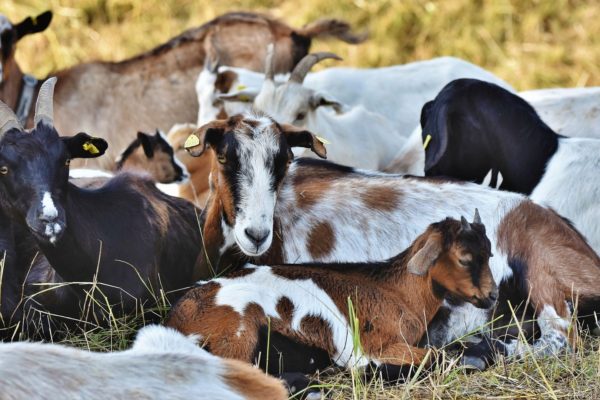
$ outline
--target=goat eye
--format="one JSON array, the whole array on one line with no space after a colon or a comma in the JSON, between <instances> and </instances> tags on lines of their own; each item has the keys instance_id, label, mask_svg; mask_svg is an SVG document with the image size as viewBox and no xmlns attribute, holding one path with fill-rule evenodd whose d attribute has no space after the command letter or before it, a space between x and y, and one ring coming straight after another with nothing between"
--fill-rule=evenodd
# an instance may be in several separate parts
<instances>
[{"instance_id":1,"label":"goat eye","mask_svg":"<svg viewBox=\"0 0 600 400\"><path fill-rule=\"evenodd\" d=\"M0 168L0 174L4 175L8 174L9 170L7 166L3 166L1 167Z\"/></svg>"},{"instance_id":2,"label":"goat eye","mask_svg":"<svg viewBox=\"0 0 600 400\"><path fill-rule=\"evenodd\" d=\"M459 260L459 263L464 267L469 267L469 261L467 260Z\"/></svg>"},{"instance_id":3,"label":"goat eye","mask_svg":"<svg viewBox=\"0 0 600 400\"><path fill-rule=\"evenodd\" d=\"M226 159L225 155L221 154L220 153L217 157L217 161L221 164L225 164L226 163Z\"/></svg>"},{"instance_id":4,"label":"goat eye","mask_svg":"<svg viewBox=\"0 0 600 400\"><path fill-rule=\"evenodd\" d=\"M298 113L296 119L298 121L303 120L305 117L306 116L305 113Z\"/></svg>"},{"instance_id":5,"label":"goat eye","mask_svg":"<svg viewBox=\"0 0 600 400\"><path fill-rule=\"evenodd\" d=\"M69 166L71 161L71 159L66 159L65 164L65 166Z\"/></svg>"}]
</instances>

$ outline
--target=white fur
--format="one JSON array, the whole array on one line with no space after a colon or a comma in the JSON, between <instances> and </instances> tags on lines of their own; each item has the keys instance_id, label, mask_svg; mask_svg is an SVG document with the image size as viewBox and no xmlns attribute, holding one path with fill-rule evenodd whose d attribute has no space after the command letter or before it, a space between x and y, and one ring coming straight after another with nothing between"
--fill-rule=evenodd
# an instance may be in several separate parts
<instances>
[{"instance_id":1,"label":"white fur","mask_svg":"<svg viewBox=\"0 0 600 400\"><path fill-rule=\"evenodd\" d=\"M585 88L568 88L535 90L522 92L518 94L532 105L544 122L550 126L554 131L562 135L573 137L579 137L600 138L600 87L589 87Z\"/></svg>"},{"instance_id":2,"label":"white fur","mask_svg":"<svg viewBox=\"0 0 600 400\"><path fill-rule=\"evenodd\" d=\"M265 167L268 160L272 161L279 148L279 141L269 127L273 124L270 119L247 114L246 118L253 119L259 122L259 126L252 131L255 137L251 138L244 135L238 135L239 146L238 151L238 156L240 160L240 168L238 182L240 186L240 195L239 210L236 214L233 232L236 242L245 253L251 255L261 254L271 246L273 231L273 215L276 198L276 193L272 185L273 177ZM268 231L268 237L258 248L247 236L245 232L246 228L258 231Z\"/></svg>"},{"instance_id":3,"label":"white fur","mask_svg":"<svg viewBox=\"0 0 600 400\"><path fill-rule=\"evenodd\" d=\"M369 362L361 353L353 348L353 335L349 324L347 320L326 292L309 279L301 280L297 279L291 280L274 275L270 267L264 266L253 266L249 265L245 268L254 269L254 272L241 277L231 278L220 278L213 280L221 285L215 299L215 304L231 306L235 311L242 315L249 304L258 304L267 317L282 319L275 307L281 298L286 297L294 304L294 309L290 328L301 333L301 323L304 318L312 316L320 318L328 324L331 330L333 343L336 350L333 359L337 365L345 367L360 366L365 366ZM239 327L242 335L244 327Z\"/></svg>"},{"instance_id":4,"label":"white fur","mask_svg":"<svg viewBox=\"0 0 600 400\"><path fill-rule=\"evenodd\" d=\"M221 359L206 352L196 345L196 337L188 338L174 330L157 326L141 329L131 350L109 353L95 353L60 345L36 343L0 343L0 372L3 398L52 398L75 399L138 398L153 399L219 399L242 400L244 396L229 386L224 379L224 374L228 372L228 367Z\"/></svg>"},{"instance_id":5,"label":"white fur","mask_svg":"<svg viewBox=\"0 0 600 400\"><path fill-rule=\"evenodd\" d=\"M557 150L548 162L544 175L531 194L531 199L535 201L552 207L563 216L571 220L579 231L587 238L590 245L598 254L600 251L600 140L583 138L560 138Z\"/></svg>"},{"instance_id":6,"label":"white fur","mask_svg":"<svg viewBox=\"0 0 600 400\"><path fill-rule=\"evenodd\" d=\"M55 219L58 215L58 211L55 206L52 198L50 193L45 191L42 197L42 215L49 220Z\"/></svg>"},{"instance_id":7,"label":"white fur","mask_svg":"<svg viewBox=\"0 0 600 400\"><path fill-rule=\"evenodd\" d=\"M88 178L96 178L100 177L105 178L111 178L115 175L106 171L94 169L77 168L75 169L69 169L69 177L73 179Z\"/></svg>"}]
</instances>

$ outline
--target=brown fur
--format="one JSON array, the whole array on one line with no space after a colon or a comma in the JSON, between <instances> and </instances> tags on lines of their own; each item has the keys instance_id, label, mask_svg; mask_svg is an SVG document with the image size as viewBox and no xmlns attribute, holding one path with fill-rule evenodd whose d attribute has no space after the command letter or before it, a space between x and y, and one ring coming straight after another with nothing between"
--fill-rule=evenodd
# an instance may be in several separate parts
<instances>
[{"instance_id":1,"label":"brown fur","mask_svg":"<svg viewBox=\"0 0 600 400\"><path fill-rule=\"evenodd\" d=\"M55 90L55 125L62 135L71 135L82 130L109 140L110 146L105 157L75 162L74 167L90 166L110 170L118 150L125 147L137 131L167 130L176 123L196 121L198 105L194 84L203 65L206 53L217 54L221 64L263 71L267 45L274 42L276 50L274 68L281 73L290 71L301 58L308 53L313 37L335 37L351 43L357 43L346 24L339 21L322 21L304 29L294 29L282 22L266 15L250 13L227 13L197 28L186 31L156 48L121 62L90 62L52 73L58 80ZM12 55L4 64L6 80L0 88L0 100L15 108L23 75ZM28 125L33 123L31 114Z\"/></svg>"},{"instance_id":2,"label":"brown fur","mask_svg":"<svg viewBox=\"0 0 600 400\"><path fill-rule=\"evenodd\" d=\"M332 226L327 222L321 222L314 226L308 236L307 248L312 257L312 259L317 260L328 255L332 251L335 246L335 235Z\"/></svg>"},{"instance_id":3,"label":"brown fur","mask_svg":"<svg viewBox=\"0 0 600 400\"><path fill-rule=\"evenodd\" d=\"M597 295L600 284L600 258L587 244L580 234L556 213L528 201L522 203L507 214L498 227L498 246L509 258L521 260L527 265L526 280L532 306L538 313L546 305L551 305L561 317L569 319L569 312L564 301L583 302L591 298L597 301ZM552 269L552 265L561 265L560 270Z\"/></svg>"},{"instance_id":4,"label":"brown fur","mask_svg":"<svg viewBox=\"0 0 600 400\"><path fill-rule=\"evenodd\" d=\"M318 286L327 292L345 318L350 321L347 299L351 299L360 323L361 341L364 351L369 357L400 365L421 363L427 350L414 347L425 332L426 327L442 303L443 298L434 291L434 282L469 301L486 298L497 290L489 268L490 243L486 238L467 249L457 242L461 224L457 221L445 220L440 226L432 225L403 253L383 265L358 267L321 265L316 267L304 266L272 266L273 274L292 280L310 279ZM248 349L255 347L259 326L267 326L267 318L261 308L251 303L247 307L243 315L232 313L230 306L214 305L214 299L219 289L219 283L210 283L191 290L173 309L166 324L187 334L197 333L206 339L210 350L220 356L250 361L251 354ZM301 330L295 331L290 326L294 308L293 304L285 297L280 299L277 305L281 318L273 318L270 322L271 329L301 343L318 347L334 355L335 349L329 324L317 316L306 316L301 322ZM440 253L423 277L408 273L406 265L430 239L438 241ZM479 275L479 287L473 283L470 269L457 263L459 259L467 259L473 253L484 255ZM239 327L243 327L243 333L237 334ZM235 279L235 273L228 279Z\"/></svg>"},{"instance_id":5,"label":"brown fur","mask_svg":"<svg viewBox=\"0 0 600 400\"><path fill-rule=\"evenodd\" d=\"M248 400L284 400L288 398L288 393L281 381L270 376L246 363L235 360L222 360L226 367L226 371L224 375L225 382Z\"/></svg>"},{"instance_id":6,"label":"brown fur","mask_svg":"<svg viewBox=\"0 0 600 400\"><path fill-rule=\"evenodd\" d=\"M168 134L167 139L170 145L173 147L175 156L183 163L190 175L190 179L179 186L179 196L188 200L200 207L204 207L208 198L210 185L208 179L212 162L213 156L212 152L207 152L199 157L192 157L184 148L184 144L189 135L196 130L196 126L191 124L175 125Z\"/></svg>"},{"instance_id":7,"label":"brown fur","mask_svg":"<svg viewBox=\"0 0 600 400\"><path fill-rule=\"evenodd\" d=\"M365 191L361 195L361 199L369 209L384 211L392 211L398 208L398 204L401 197L401 193L392 187L386 186L382 186L378 188L371 188Z\"/></svg>"}]
</instances>

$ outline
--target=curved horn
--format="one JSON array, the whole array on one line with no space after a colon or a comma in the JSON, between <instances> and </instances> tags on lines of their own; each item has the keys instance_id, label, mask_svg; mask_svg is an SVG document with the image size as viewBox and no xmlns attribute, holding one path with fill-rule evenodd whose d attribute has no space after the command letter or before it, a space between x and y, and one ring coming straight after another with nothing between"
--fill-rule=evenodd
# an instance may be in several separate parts
<instances>
[{"instance_id":1,"label":"curved horn","mask_svg":"<svg viewBox=\"0 0 600 400\"><path fill-rule=\"evenodd\" d=\"M53 126L53 99L54 87L57 81L57 77L53 77L46 80L42 85L39 91L38 97L37 99L34 117L34 128L42 121L49 126Z\"/></svg>"},{"instance_id":2,"label":"curved horn","mask_svg":"<svg viewBox=\"0 0 600 400\"><path fill-rule=\"evenodd\" d=\"M296 66L292 72L289 79L290 82L302 83L305 78L307 74L314 65L323 60L328 59L342 60L342 58L335 54L328 52L319 52L317 53L309 54L304 57Z\"/></svg>"},{"instance_id":3,"label":"curved horn","mask_svg":"<svg viewBox=\"0 0 600 400\"><path fill-rule=\"evenodd\" d=\"M482 223L478 209L476 207L473 222L473 223L482 224Z\"/></svg>"},{"instance_id":4,"label":"curved horn","mask_svg":"<svg viewBox=\"0 0 600 400\"><path fill-rule=\"evenodd\" d=\"M24 130L21 125L12 109L4 103L0 101L0 140L4 135L6 133L11 129L16 128L20 130Z\"/></svg>"},{"instance_id":5,"label":"curved horn","mask_svg":"<svg viewBox=\"0 0 600 400\"><path fill-rule=\"evenodd\" d=\"M274 45L275 44L271 43L267 46L267 50L265 62L265 80L268 80L273 81L274 79Z\"/></svg>"},{"instance_id":6,"label":"curved horn","mask_svg":"<svg viewBox=\"0 0 600 400\"><path fill-rule=\"evenodd\" d=\"M464 216L461 216L461 227L463 231L468 231L472 228L471 227L469 223Z\"/></svg>"}]
</instances>

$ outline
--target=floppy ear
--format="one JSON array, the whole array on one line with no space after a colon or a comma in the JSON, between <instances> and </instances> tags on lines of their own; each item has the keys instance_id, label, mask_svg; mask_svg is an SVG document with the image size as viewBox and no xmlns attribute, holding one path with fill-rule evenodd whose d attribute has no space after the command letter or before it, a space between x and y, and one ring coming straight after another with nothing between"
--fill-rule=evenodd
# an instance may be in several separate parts
<instances>
[{"instance_id":1,"label":"floppy ear","mask_svg":"<svg viewBox=\"0 0 600 400\"><path fill-rule=\"evenodd\" d=\"M95 158L103 155L109 146L104 139L94 137L82 132L74 136L70 137L60 137L66 146L70 155L70 158Z\"/></svg>"},{"instance_id":2,"label":"floppy ear","mask_svg":"<svg viewBox=\"0 0 600 400\"><path fill-rule=\"evenodd\" d=\"M446 105L434 111L432 102L429 102L424 105L421 114L422 137L424 145L426 144L425 153L425 173L437 164L444 155L447 148L448 140L447 118ZM430 135L430 139L426 138Z\"/></svg>"},{"instance_id":3,"label":"floppy ear","mask_svg":"<svg viewBox=\"0 0 600 400\"><path fill-rule=\"evenodd\" d=\"M408 262L407 268L410 273L421 276L427 273L428 269L433 265L441 253L442 249L442 244L440 234L430 234L424 246L415 254L411 258Z\"/></svg>"},{"instance_id":4,"label":"floppy ear","mask_svg":"<svg viewBox=\"0 0 600 400\"><path fill-rule=\"evenodd\" d=\"M309 100L309 104L312 109L316 109L317 107L324 106L331 106L337 113L341 113L344 107L343 104L334 99L329 97L325 94L319 93L313 93Z\"/></svg>"},{"instance_id":5,"label":"floppy ear","mask_svg":"<svg viewBox=\"0 0 600 400\"><path fill-rule=\"evenodd\" d=\"M17 36L17 40L21 39L24 36L44 31L49 25L52 19L53 15L51 11L47 11L42 13L35 17L28 17L16 25L14 27Z\"/></svg>"},{"instance_id":6,"label":"floppy ear","mask_svg":"<svg viewBox=\"0 0 600 400\"><path fill-rule=\"evenodd\" d=\"M138 140L139 140L145 154L147 158L152 158L154 155L154 150L151 136L143 132L138 132L137 135Z\"/></svg>"},{"instance_id":7,"label":"floppy ear","mask_svg":"<svg viewBox=\"0 0 600 400\"><path fill-rule=\"evenodd\" d=\"M284 134L290 147L302 147L309 148L321 158L326 159L326 149L322 141L310 132L288 124L281 124L282 133Z\"/></svg>"},{"instance_id":8,"label":"floppy ear","mask_svg":"<svg viewBox=\"0 0 600 400\"><path fill-rule=\"evenodd\" d=\"M258 94L258 90L251 88L247 88L240 91L229 93L221 94L217 96L217 99L224 101L235 102L241 102L252 103Z\"/></svg>"},{"instance_id":9,"label":"floppy ear","mask_svg":"<svg viewBox=\"0 0 600 400\"><path fill-rule=\"evenodd\" d=\"M196 157L201 156L209 145L214 149L221 141L227 127L227 120L216 120L202 126L192 133L186 140L184 146L191 156Z\"/></svg>"}]
</instances>

